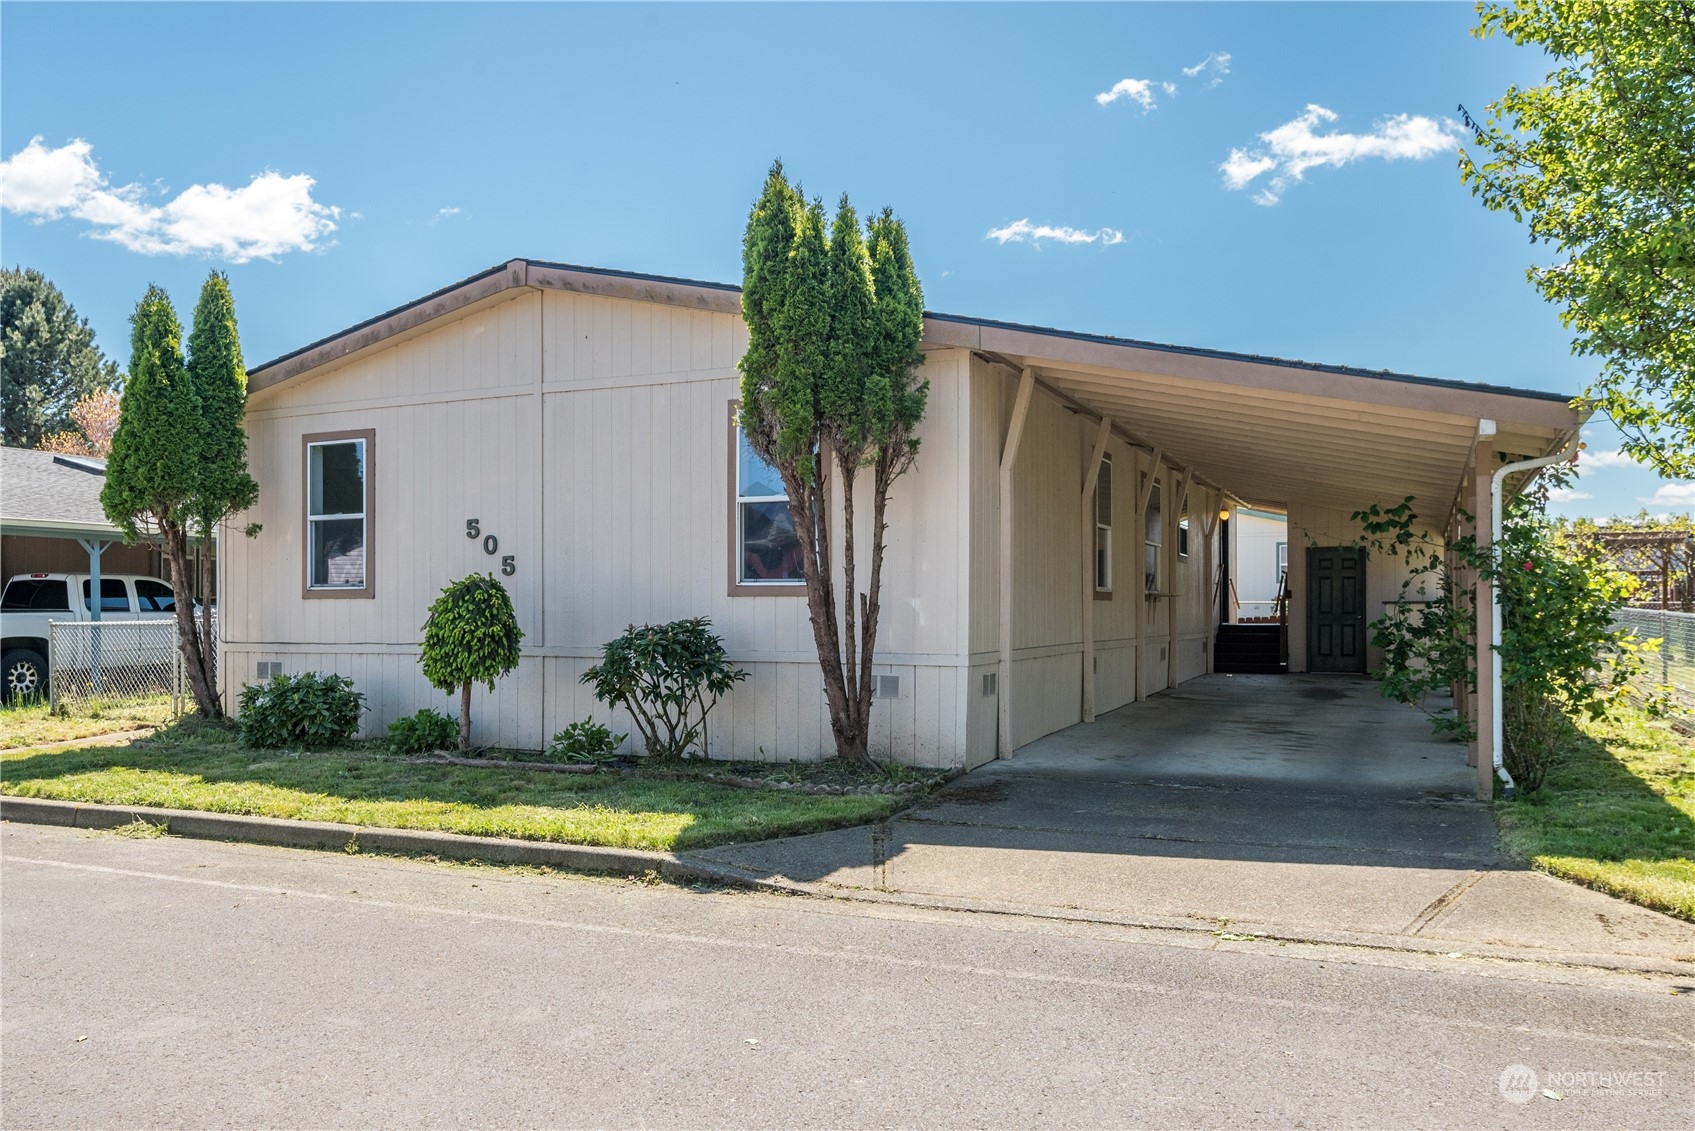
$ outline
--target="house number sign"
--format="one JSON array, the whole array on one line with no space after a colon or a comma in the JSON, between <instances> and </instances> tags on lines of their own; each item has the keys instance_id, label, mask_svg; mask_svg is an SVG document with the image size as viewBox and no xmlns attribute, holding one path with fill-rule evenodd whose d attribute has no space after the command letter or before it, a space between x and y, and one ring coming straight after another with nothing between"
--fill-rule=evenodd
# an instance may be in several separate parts
<instances>
[{"instance_id":1,"label":"house number sign","mask_svg":"<svg viewBox=\"0 0 1695 1131\"><path fill-rule=\"evenodd\" d=\"M482 549L486 555L494 556L498 555L499 545L497 536L491 533L483 535L479 518L470 518L465 521L466 538L473 540L481 539ZM500 556L500 573L505 576L512 576L516 573L515 555Z\"/></svg>"}]
</instances>

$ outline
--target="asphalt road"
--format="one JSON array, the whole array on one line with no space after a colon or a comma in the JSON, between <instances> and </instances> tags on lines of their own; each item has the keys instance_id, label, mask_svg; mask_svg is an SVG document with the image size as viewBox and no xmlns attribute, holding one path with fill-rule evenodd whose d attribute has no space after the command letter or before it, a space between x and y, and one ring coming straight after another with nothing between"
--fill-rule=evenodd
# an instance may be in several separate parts
<instances>
[{"instance_id":1,"label":"asphalt road","mask_svg":"<svg viewBox=\"0 0 1695 1131\"><path fill-rule=\"evenodd\" d=\"M201 842L6 824L0 838L0 1121L5 1127L872 1126L1382 1126L1689 1127L1695 1124L1695 988L1668 979L1440 957L1255 942L988 915L970 915ZM1518 1063L1537 1073L1537 1087L1502 1098L1502 1071Z\"/></svg>"}]
</instances>

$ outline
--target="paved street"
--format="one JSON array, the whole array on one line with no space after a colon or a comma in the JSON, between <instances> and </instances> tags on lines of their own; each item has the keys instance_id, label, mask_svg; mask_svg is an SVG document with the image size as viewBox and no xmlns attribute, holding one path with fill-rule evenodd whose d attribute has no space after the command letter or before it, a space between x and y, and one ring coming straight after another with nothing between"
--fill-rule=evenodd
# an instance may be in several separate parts
<instances>
[{"instance_id":1,"label":"paved street","mask_svg":"<svg viewBox=\"0 0 1695 1131\"><path fill-rule=\"evenodd\" d=\"M677 888L372 858L6 824L0 836L0 1048L4 1126L1048 1126L1182 1125L1688 1127L1695 1121L1695 989L1672 979L1341 948L1212 939L1206 935ZM1502 1070L1516 1063L1533 1069L1539 1087L1502 1099Z\"/></svg>"}]
</instances>

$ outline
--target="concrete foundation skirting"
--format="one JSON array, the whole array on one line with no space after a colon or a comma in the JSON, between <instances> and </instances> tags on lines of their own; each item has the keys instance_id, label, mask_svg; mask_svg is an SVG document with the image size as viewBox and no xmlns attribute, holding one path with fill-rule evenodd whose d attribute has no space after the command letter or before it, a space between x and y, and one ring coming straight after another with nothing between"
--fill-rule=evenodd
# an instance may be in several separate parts
<instances>
[{"instance_id":1,"label":"concrete foundation skirting","mask_svg":"<svg viewBox=\"0 0 1695 1131\"><path fill-rule=\"evenodd\" d=\"M440 831L375 828L343 824L135 806L102 805L6 796L0 798L0 820L91 829L111 829L140 821L164 826L170 835L305 849L423 855L455 860L538 866L627 875L655 873L672 880L721 883L738 881L723 876L718 869L693 865L665 852L471 836Z\"/></svg>"}]
</instances>

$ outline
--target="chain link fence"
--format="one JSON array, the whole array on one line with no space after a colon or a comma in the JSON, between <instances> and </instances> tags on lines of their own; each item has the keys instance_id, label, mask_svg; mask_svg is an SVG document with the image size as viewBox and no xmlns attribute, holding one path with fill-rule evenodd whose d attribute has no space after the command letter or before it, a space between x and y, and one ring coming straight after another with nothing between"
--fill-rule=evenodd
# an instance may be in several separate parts
<instances>
[{"instance_id":1,"label":"chain link fence","mask_svg":"<svg viewBox=\"0 0 1695 1131\"><path fill-rule=\"evenodd\" d=\"M55 622L50 625L48 690L51 707L55 713L82 714L120 704L170 697L173 712L181 714L187 694L186 674L175 620Z\"/></svg>"},{"instance_id":2,"label":"chain link fence","mask_svg":"<svg viewBox=\"0 0 1695 1131\"><path fill-rule=\"evenodd\" d=\"M1695 613L1656 609L1626 608L1618 613L1616 623L1644 639L1662 639L1659 653L1646 655L1648 669L1644 678L1650 685L1670 687L1674 703L1674 725L1686 733L1695 733Z\"/></svg>"}]
</instances>

